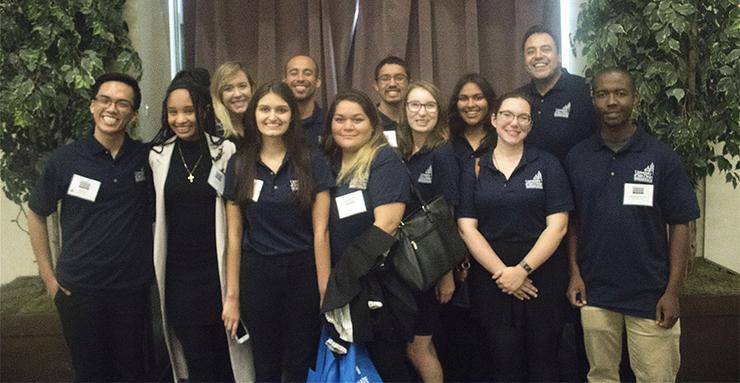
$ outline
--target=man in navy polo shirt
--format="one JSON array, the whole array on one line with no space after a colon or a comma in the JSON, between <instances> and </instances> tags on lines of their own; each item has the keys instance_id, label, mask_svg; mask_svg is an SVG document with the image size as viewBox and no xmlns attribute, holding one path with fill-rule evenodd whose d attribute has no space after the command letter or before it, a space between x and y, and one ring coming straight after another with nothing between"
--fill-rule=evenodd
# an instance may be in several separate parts
<instances>
[{"instance_id":1,"label":"man in navy polo shirt","mask_svg":"<svg viewBox=\"0 0 740 383\"><path fill-rule=\"evenodd\" d=\"M285 76L284 81L291 89L297 101L299 109L302 126L306 143L310 146L318 146L324 133L324 113L322 109L315 100L316 92L321 85L321 81L318 67L314 59L306 55L297 55L289 59L285 67Z\"/></svg>"},{"instance_id":2,"label":"man in navy polo shirt","mask_svg":"<svg viewBox=\"0 0 740 383\"><path fill-rule=\"evenodd\" d=\"M55 150L30 196L28 222L30 237L40 276L59 313L66 341L71 351L76 381L140 381L144 379L145 336L149 323L148 289L153 279L151 213L149 198L150 180L147 169L148 146L127 136L126 128L135 117L142 98L137 81L126 74L109 73L98 77L92 91L90 110L94 123L93 135ZM56 211L61 200L60 220L62 235L62 248L55 271L51 265L46 217Z\"/></svg>"},{"instance_id":3,"label":"man in navy polo shirt","mask_svg":"<svg viewBox=\"0 0 740 383\"><path fill-rule=\"evenodd\" d=\"M378 106L385 136L391 146L396 147L397 142L395 133L403 116L403 100L410 81L410 76L407 63L402 59L396 56L387 56L376 65L374 73L375 77L375 81L374 88L380 99Z\"/></svg>"},{"instance_id":4,"label":"man in navy polo shirt","mask_svg":"<svg viewBox=\"0 0 740 383\"><path fill-rule=\"evenodd\" d=\"M679 311L679 294L689 253L689 223L700 216L694 191L677 154L667 145L660 142L631 120L631 113L638 100L632 77L625 69L609 68L596 73L593 83L593 103L601 121L600 131L574 147L567 156L566 163L576 203L574 225L569 232L571 243L578 246L570 246L570 282L567 295L572 304L581 308L586 350L590 365L588 381L618 381L622 342L622 333L626 329L631 366L638 381L675 381L680 362L679 343L680 332Z\"/></svg>"},{"instance_id":5,"label":"man in navy polo shirt","mask_svg":"<svg viewBox=\"0 0 740 383\"><path fill-rule=\"evenodd\" d=\"M531 79L530 83L521 87L518 91L530 95L533 101L533 126L526 142L549 152L554 155L562 162L571 148L576 144L595 132L598 125L589 94L584 78L571 74L561 66L560 48L554 34L548 29L540 25L535 25L526 31L522 44L525 68Z\"/></svg>"}]
</instances>

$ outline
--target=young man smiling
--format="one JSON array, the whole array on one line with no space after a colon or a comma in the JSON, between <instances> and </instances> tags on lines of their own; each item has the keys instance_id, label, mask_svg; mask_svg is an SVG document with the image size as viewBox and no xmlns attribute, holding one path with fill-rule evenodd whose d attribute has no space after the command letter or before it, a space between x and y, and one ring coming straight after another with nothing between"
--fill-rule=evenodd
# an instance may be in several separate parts
<instances>
[{"instance_id":1,"label":"young man smiling","mask_svg":"<svg viewBox=\"0 0 740 383\"><path fill-rule=\"evenodd\" d=\"M312 57L305 55L296 55L289 59L285 67L285 76L283 81L290 87L297 101L306 143L311 146L318 146L323 135L324 113L322 109L315 100L316 92L322 83L319 74L318 66Z\"/></svg>"},{"instance_id":2,"label":"young man smiling","mask_svg":"<svg viewBox=\"0 0 740 383\"><path fill-rule=\"evenodd\" d=\"M403 116L403 100L410 81L410 77L407 63L401 58L394 56L387 56L378 63L375 69L375 81L374 88L378 94L380 99L378 106L380 113L386 137L392 146L396 147L396 138L395 133Z\"/></svg>"}]
</instances>

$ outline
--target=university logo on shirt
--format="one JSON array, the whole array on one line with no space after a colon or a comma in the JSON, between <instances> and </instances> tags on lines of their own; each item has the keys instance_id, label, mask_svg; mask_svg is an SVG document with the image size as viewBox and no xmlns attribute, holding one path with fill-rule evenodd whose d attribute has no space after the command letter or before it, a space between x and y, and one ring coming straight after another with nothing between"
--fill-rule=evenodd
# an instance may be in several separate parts
<instances>
[{"instance_id":1,"label":"university logo on shirt","mask_svg":"<svg viewBox=\"0 0 740 383\"><path fill-rule=\"evenodd\" d=\"M540 171L538 171L533 177L533 178L529 180L525 180L525 188L528 189L543 189L543 184L542 175Z\"/></svg>"},{"instance_id":2,"label":"university logo on shirt","mask_svg":"<svg viewBox=\"0 0 740 383\"><path fill-rule=\"evenodd\" d=\"M556 108L554 113L554 117L559 118L569 118L569 114L571 109L571 102L568 102L567 104L560 108Z\"/></svg>"},{"instance_id":3,"label":"university logo on shirt","mask_svg":"<svg viewBox=\"0 0 740 383\"><path fill-rule=\"evenodd\" d=\"M290 188L292 192L295 192L299 190L299 180L290 180Z\"/></svg>"},{"instance_id":4,"label":"university logo on shirt","mask_svg":"<svg viewBox=\"0 0 740 383\"><path fill-rule=\"evenodd\" d=\"M429 166L424 172L420 174L418 179L418 183L429 184L433 183L432 182L432 178L433 172L432 165L429 165Z\"/></svg>"},{"instance_id":5,"label":"university logo on shirt","mask_svg":"<svg viewBox=\"0 0 740 383\"><path fill-rule=\"evenodd\" d=\"M655 165L651 162L652 163L643 170L635 170L633 180L636 182L653 183L653 177L655 169Z\"/></svg>"}]
</instances>

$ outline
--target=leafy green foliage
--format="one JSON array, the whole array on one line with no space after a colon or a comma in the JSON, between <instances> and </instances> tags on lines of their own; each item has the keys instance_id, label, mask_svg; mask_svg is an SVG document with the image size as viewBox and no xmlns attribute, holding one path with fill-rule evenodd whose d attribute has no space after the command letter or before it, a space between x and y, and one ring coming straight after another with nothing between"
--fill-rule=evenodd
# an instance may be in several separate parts
<instances>
[{"instance_id":1,"label":"leafy green foliage","mask_svg":"<svg viewBox=\"0 0 740 383\"><path fill-rule=\"evenodd\" d=\"M141 62L128 37L128 28L123 18L122 10L125 0L0 0L0 44L3 50L0 60L0 146L3 155L0 161L0 175L5 184L3 190L8 198L17 203L26 202L30 188L38 177L48 154L54 149L70 140L79 138L90 132L92 120L89 110L90 96L89 91L96 77L106 71L123 71L140 78Z\"/></svg>"},{"instance_id":2,"label":"leafy green foliage","mask_svg":"<svg viewBox=\"0 0 740 383\"><path fill-rule=\"evenodd\" d=\"M740 8L734 0L701 1L697 0L591 0L584 4L580 14L574 40L583 44L583 51L587 64L588 78L597 69L610 66L624 67L633 74L640 98L635 117L644 123L648 129L662 140L671 144L682 157L686 168L693 180L698 181L717 170L726 174L726 180L736 187L740 179L740 59ZM713 148L716 143L723 149L717 155Z\"/></svg>"}]
</instances>

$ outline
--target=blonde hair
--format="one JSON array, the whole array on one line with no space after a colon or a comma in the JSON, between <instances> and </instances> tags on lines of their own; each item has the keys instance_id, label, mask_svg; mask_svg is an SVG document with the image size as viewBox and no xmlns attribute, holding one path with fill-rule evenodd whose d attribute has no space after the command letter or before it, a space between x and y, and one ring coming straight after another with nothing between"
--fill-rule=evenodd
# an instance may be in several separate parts
<instances>
[{"instance_id":1,"label":"blonde hair","mask_svg":"<svg viewBox=\"0 0 740 383\"><path fill-rule=\"evenodd\" d=\"M441 97L439 89L430 82L422 81L417 81L410 84L407 90L402 103L403 109L402 120L397 131L398 148L404 159L408 159L413 153L414 143L413 141L412 130L408 122L408 110L406 104L408 100L408 96L412 90L418 88L423 89L431 94L438 106L437 121L435 125L427 137L422 149L426 148L432 149L448 141L449 137L449 130L447 124L446 112L441 101Z\"/></svg>"},{"instance_id":2,"label":"blonde hair","mask_svg":"<svg viewBox=\"0 0 740 383\"><path fill-rule=\"evenodd\" d=\"M349 90L338 94L328 110L326 125L330 127L338 104L343 101L353 102L359 105L368 118L373 130L372 134L368 142L359 149L357 154L353 160L345 168L343 165L337 177L337 184L359 180L368 180L371 166L378 151L383 147L388 145L384 135L380 116L376 107L367 95L357 90ZM325 151L330 158L337 158L341 153L341 149L334 141L332 135L328 135L325 140L324 145Z\"/></svg>"},{"instance_id":3,"label":"blonde hair","mask_svg":"<svg viewBox=\"0 0 740 383\"><path fill-rule=\"evenodd\" d=\"M234 61L228 61L220 65L216 70L212 78L210 89L213 107L217 121L221 124L225 137L233 137L238 136L231 121L230 113L223 103L222 98L223 90L229 81L241 71L246 76L251 88L254 89L254 83L252 79L249 75L244 64Z\"/></svg>"}]
</instances>

